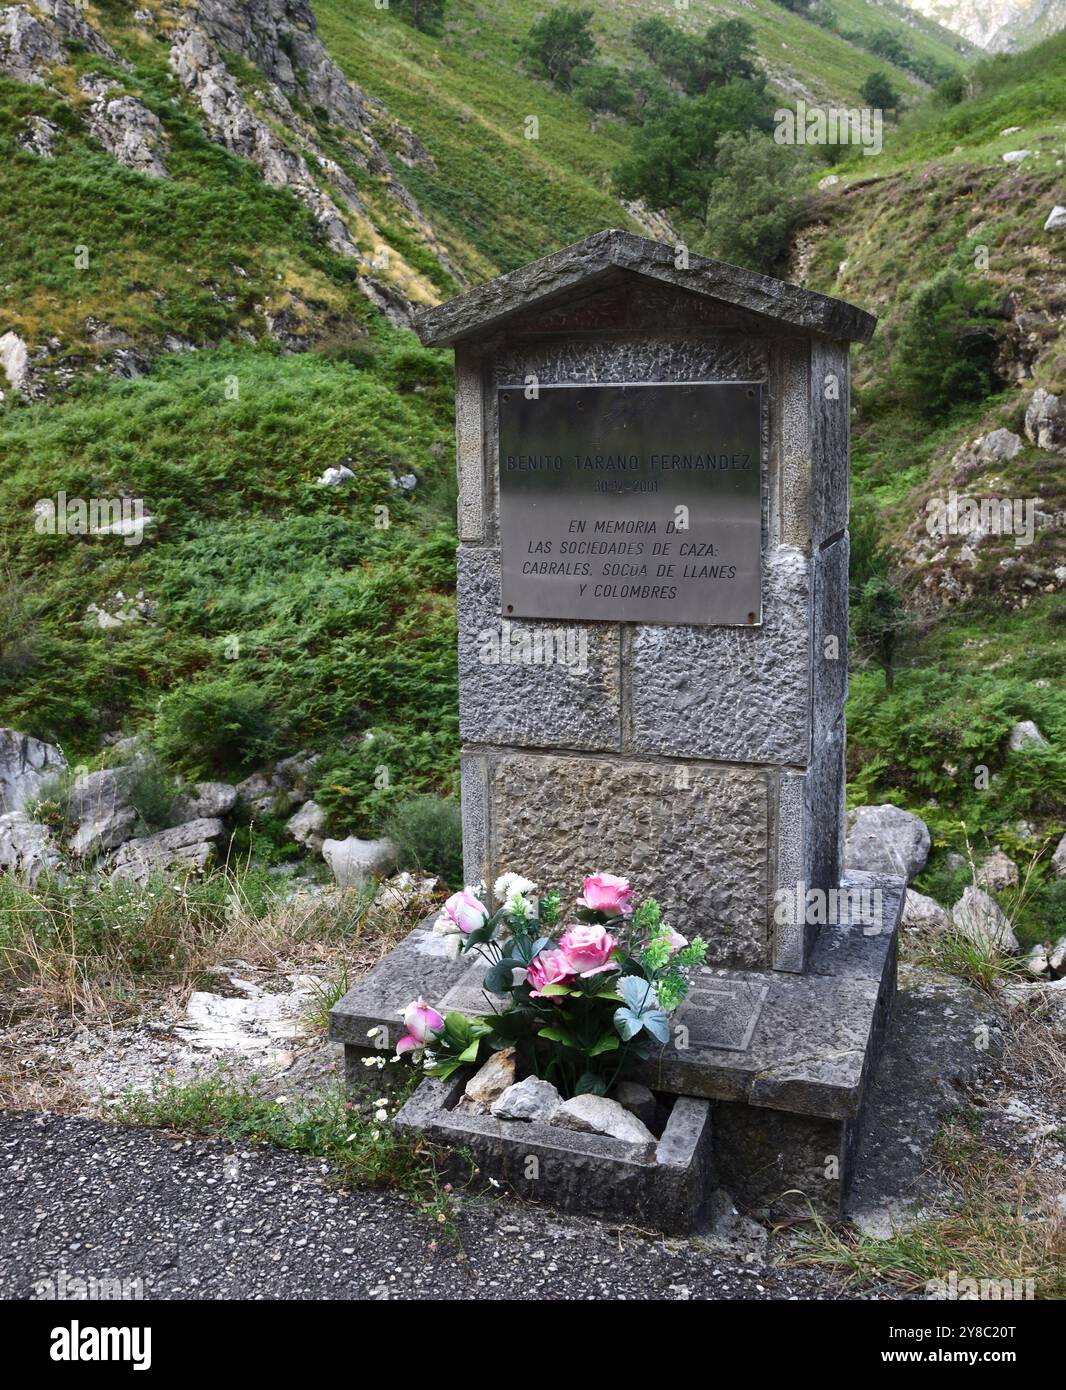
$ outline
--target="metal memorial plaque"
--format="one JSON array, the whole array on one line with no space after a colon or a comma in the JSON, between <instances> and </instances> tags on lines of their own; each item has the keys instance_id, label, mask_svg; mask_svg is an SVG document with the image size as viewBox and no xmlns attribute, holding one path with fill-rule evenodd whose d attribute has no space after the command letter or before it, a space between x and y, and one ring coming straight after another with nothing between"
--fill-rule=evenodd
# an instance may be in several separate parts
<instances>
[{"instance_id":1,"label":"metal memorial plaque","mask_svg":"<svg viewBox=\"0 0 1066 1390\"><path fill-rule=\"evenodd\" d=\"M676 624L746 626L761 622L761 385L734 382L606 385L540 385L533 400L522 385L499 390L499 476L504 618L571 619Z\"/></svg>"}]
</instances>

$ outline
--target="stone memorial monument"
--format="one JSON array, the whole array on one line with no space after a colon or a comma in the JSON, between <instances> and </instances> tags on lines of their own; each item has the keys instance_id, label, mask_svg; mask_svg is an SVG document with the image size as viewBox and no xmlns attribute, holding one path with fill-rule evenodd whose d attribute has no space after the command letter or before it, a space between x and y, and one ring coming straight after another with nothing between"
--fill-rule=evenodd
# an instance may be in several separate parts
<instances>
[{"instance_id":1,"label":"stone memorial monument","mask_svg":"<svg viewBox=\"0 0 1066 1390\"><path fill-rule=\"evenodd\" d=\"M506 869L569 890L594 869L623 874L659 902L675 929L709 942L707 962L677 1018L682 1046L668 1045L645 1077L657 1089L712 1102L714 1175L756 1210L782 1211L788 1189L801 1189L819 1209L838 1210L846 1189L865 1089L892 994L902 881L855 875L842 883L848 587L849 344L869 340L876 321L858 308L771 278L612 229L501 277L420 316L423 343L455 347L459 543L457 583L465 879L490 885ZM483 1010L476 967L444 959L417 932L334 1008L331 1029L355 1061L375 1024L392 1028L412 989L469 1012Z\"/></svg>"}]
</instances>

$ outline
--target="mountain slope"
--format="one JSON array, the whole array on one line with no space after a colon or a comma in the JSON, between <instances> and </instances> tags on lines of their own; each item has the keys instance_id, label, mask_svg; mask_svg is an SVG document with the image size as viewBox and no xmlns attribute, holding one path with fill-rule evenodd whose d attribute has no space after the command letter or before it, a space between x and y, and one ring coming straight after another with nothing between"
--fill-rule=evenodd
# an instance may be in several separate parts
<instances>
[{"instance_id":1,"label":"mountain slope","mask_svg":"<svg viewBox=\"0 0 1066 1390\"><path fill-rule=\"evenodd\" d=\"M1054 34L1066 26L1066 0L905 0L915 12L963 36L973 44L992 52L1003 52L1028 46Z\"/></svg>"}]
</instances>

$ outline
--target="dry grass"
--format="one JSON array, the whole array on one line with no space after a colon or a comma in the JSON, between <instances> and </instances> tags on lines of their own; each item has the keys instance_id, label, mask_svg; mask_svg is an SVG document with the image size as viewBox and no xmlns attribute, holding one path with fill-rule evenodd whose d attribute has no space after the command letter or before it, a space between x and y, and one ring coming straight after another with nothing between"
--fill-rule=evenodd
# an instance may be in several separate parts
<instances>
[{"instance_id":1,"label":"dry grass","mask_svg":"<svg viewBox=\"0 0 1066 1390\"><path fill-rule=\"evenodd\" d=\"M145 887L87 874L67 883L47 882L31 887L10 877L0 877L0 983L19 988L23 1007L32 998L71 1017L102 1019L133 1009L149 994L168 993L182 1003L213 965L236 959L263 970L316 966L335 968L340 957L349 976L357 979L430 909L425 897L376 906L372 887L285 898L278 882L261 873L228 867L203 877L153 881Z\"/></svg>"}]
</instances>

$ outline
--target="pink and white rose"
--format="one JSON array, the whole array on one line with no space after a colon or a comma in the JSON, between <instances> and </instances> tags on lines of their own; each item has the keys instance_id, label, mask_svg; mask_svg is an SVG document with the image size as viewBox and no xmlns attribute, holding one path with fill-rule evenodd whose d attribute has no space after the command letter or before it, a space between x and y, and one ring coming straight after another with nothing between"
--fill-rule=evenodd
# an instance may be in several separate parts
<instances>
[{"instance_id":1,"label":"pink and white rose","mask_svg":"<svg viewBox=\"0 0 1066 1390\"><path fill-rule=\"evenodd\" d=\"M397 1043L396 1055L401 1056L409 1052L419 1051L432 1041L433 1036L442 1032L445 1026L444 1020L440 1013L427 1004L424 998L420 997L407 1006L402 1015L407 1032Z\"/></svg>"},{"instance_id":2,"label":"pink and white rose","mask_svg":"<svg viewBox=\"0 0 1066 1390\"><path fill-rule=\"evenodd\" d=\"M531 997L537 998L542 997L541 990L548 984L565 984L573 978L574 972L566 955L559 949L548 949L540 952L530 963L526 971L526 983L531 986Z\"/></svg>"},{"instance_id":3,"label":"pink and white rose","mask_svg":"<svg viewBox=\"0 0 1066 1390\"><path fill-rule=\"evenodd\" d=\"M588 909L602 912L609 916L629 916L632 912L631 898L633 893L632 886L627 879L607 873L598 873L584 878L582 897L578 898L577 905Z\"/></svg>"},{"instance_id":4,"label":"pink and white rose","mask_svg":"<svg viewBox=\"0 0 1066 1390\"><path fill-rule=\"evenodd\" d=\"M483 925L490 915L486 907L468 887L448 897L434 926L447 926L451 924L464 934L468 934Z\"/></svg>"},{"instance_id":5,"label":"pink and white rose","mask_svg":"<svg viewBox=\"0 0 1066 1390\"><path fill-rule=\"evenodd\" d=\"M568 928L560 938L559 949L567 961L573 973L585 978L613 968L610 958L616 944L614 937L600 924L577 924Z\"/></svg>"}]
</instances>

